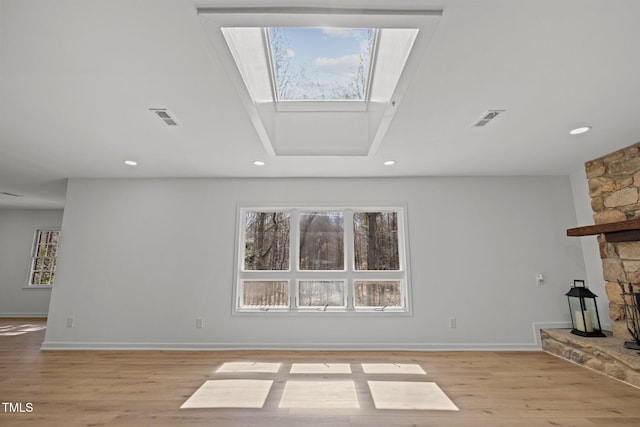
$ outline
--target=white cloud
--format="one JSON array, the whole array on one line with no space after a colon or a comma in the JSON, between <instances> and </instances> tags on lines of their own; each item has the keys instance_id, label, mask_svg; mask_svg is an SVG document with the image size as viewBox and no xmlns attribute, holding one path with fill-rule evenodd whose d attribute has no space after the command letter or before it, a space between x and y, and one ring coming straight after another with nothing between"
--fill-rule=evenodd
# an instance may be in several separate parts
<instances>
[{"instance_id":1,"label":"white cloud","mask_svg":"<svg viewBox=\"0 0 640 427\"><path fill-rule=\"evenodd\" d=\"M295 56L295 51L289 48L287 48L285 52L285 57L287 58L291 58Z\"/></svg>"},{"instance_id":2,"label":"white cloud","mask_svg":"<svg viewBox=\"0 0 640 427\"><path fill-rule=\"evenodd\" d=\"M356 38L362 36L359 30L348 28L322 27L322 33L330 37L338 37L345 38L352 37Z\"/></svg>"},{"instance_id":3,"label":"white cloud","mask_svg":"<svg viewBox=\"0 0 640 427\"><path fill-rule=\"evenodd\" d=\"M339 57L330 58L324 57L316 58L313 63L313 65L318 71L345 76L350 76L354 75L360 63L360 54L352 54Z\"/></svg>"}]
</instances>

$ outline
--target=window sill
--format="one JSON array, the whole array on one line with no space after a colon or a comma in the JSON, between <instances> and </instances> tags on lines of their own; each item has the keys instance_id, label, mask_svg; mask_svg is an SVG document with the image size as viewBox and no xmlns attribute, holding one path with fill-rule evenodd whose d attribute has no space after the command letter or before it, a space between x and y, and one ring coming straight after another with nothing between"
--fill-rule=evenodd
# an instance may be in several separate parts
<instances>
[{"instance_id":1,"label":"window sill","mask_svg":"<svg viewBox=\"0 0 640 427\"><path fill-rule=\"evenodd\" d=\"M303 309L279 309L275 308L271 309L239 309L235 308L232 315L249 316L262 316L266 315L273 316L330 316L347 316L351 317L370 316L410 316L411 312L407 309L364 310L344 309L340 310L336 309L329 310Z\"/></svg>"},{"instance_id":2,"label":"window sill","mask_svg":"<svg viewBox=\"0 0 640 427\"><path fill-rule=\"evenodd\" d=\"M34 285L28 285L30 286L25 286L21 288L24 290L51 290L53 286L49 285L42 286Z\"/></svg>"}]
</instances>

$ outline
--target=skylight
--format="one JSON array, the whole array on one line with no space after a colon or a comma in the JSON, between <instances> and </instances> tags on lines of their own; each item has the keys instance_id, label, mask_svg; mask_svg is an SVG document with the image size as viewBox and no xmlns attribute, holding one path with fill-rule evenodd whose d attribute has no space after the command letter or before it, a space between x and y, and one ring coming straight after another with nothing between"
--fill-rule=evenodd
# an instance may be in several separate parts
<instances>
[{"instance_id":1,"label":"skylight","mask_svg":"<svg viewBox=\"0 0 640 427\"><path fill-rule=\"evenodd\" d=\"M415 28L354 28L332 27L221 27L222 32L247 89L255 104L274 103L279 111L366 111L368 102L388 103L393 95L419 30Z\"/></svg>"},{"instance_id":2,"label":"skylight","mask_svg":"<svg viewBox=\"0 0 640 427\"><path fill-rule=\"evenodd\" d=\"M367 96L376 30L368 28L345 28L327 27L323 28L293 27L269 27L266 32L269 46L271 66L277 100L282 101L364 101Z\"/></svg>"},{"instance_id":3,"label":"skylight","mask_svg":"<svg viewBox=\"0 0 640 427\"><path fill-rule=\"evenodd\" d=\"M367 9L307 7L211 7L197 9L216 52L215 56L227 70L232 81L267 154L273 156L370 156L375 154L401 104L410 82L420 63L428 60L427 48L442 14L442 10L414 9Z\"/></svg>"}]
</instances>

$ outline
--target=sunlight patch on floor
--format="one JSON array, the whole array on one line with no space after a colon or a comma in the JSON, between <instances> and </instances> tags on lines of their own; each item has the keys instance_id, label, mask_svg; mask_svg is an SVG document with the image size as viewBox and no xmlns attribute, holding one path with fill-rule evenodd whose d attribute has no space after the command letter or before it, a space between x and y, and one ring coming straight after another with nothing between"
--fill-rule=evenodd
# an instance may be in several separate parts
<instances>
[{"instance_id":1,"label":"sunlight patch on floor","mask_svg":"<svg viewBox=\"0 0 640 427\"><path fill-rule=\"evenodd\" d=\"M46 329L46 326L41 325L27 324L20 324L16 325L10 325L0 326L0 336L13 336L22 335L31 332L40 331Z\"/></svg>"},{"instance_id":2,"label":"sunlight patch on floor","mask_svg":"<svg viewBox=\"0 0 640 427\"><path fill-rule=\"evenodd\" d=\"M332 364L324 363L293 363L291 367L290 373L293 374L350 374L351 372L350 364L346 363L336 363Z\"/></svg>"},{"instance_id":3,"label":"sunlight patch on floor","mask_svg":"<svg viewBox=\"0 0 640 427\"><path fill-rule=\"evenodd\" d=\"M385 363L363 363L362 367L365 374L415 374L426 375L426 373L419 364L407 364Z\"/></svg>"},{"instance_id":4,"label":"sunlight patch on floor","mask_svg":"<svg viewBox=\"0 0 640 427\"><path fill-rule=\"evenodd\" d=\"M276 373L279 371L281 364L279 363L270 363L248 362L226 362L217 369L216 373L261 373L259 372L268 373Z\"/></svg>"},{"instance_id":5,"label":"sunlight patch on floor","mask_svg":"<svg viewBox=\"0 0 640 427\"><path fill-rule=\"evenodd\" d=\"M275 404L279 399L279 407L295 410L332 409L356 409L373 406L381 410L435 410L458 411L457 407L436 383L421 381L423 376L428 375L419 364L381 363L361 363L362 373L352 372L350 363L291 363L290 370L285 362L283 372L281 372L282 363L246 362L225 362L214 372L213 377L218 373L235 374L251 374L242 379L207 380L180 408L263 408L267 399ZM372 378L384 379L379 376L367 376L381 374L411 375L411 381L392 381L368 380ZM296 374L308 374L307 380L294 379ZM277 379L279 387L272 391L272 385Z\"/></svg>"},{"instance_id":6,"label":"sunlight patch on floor","mask_svg":"<svg viewBox=\"0 0 640 427\"><path fill-rule=\"evenodd\" d=\"M458 411L457 407L439 387L434 382L410 382L388 381L367 381L376 409L424 410L445 410Z\"/></svg>"},{"instance_id":7,"label":"sunlight patch on floor","mask_svg":"<svg viewBox=\"0 0 640 427\"><path fill-rule=\"evenodd\" d=\"M287 381L279 407L282 408L304 408L309 409L324 408L328 409L343 408L360 408L354 381Z\"/></svg>"},{"instance_id":8,"label":"sunlight patch on floor","mask_svg":"<svg viewBox=\"0 0 640 427\"><path fill-rule=\"evenodd\" d=\"M256 380L235 379L231 380L211 380L207 381L186 401L182 404L181 409L188 408L262 408L270 391L273 381L269 380Z\"/></svg>"}]
</instances>

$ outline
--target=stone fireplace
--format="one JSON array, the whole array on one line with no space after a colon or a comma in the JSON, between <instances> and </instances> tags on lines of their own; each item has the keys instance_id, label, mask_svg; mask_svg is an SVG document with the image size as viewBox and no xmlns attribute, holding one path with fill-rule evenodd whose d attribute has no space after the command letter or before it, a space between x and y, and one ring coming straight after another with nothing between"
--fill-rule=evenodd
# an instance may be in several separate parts
<instances>
[{"instance_id":1,"label":"stone fireplace","mask_svg":"<svg viewBox=\"0 0 640 427\"><path fill-rule=\"evenodd\" d=\"M613 335L602 338L585 338L571 334L569 329L549 329L541 331L543 350L631 384L640 388L640 359L639 352L625 348L624 343L633 339L628 331L625 315L625 299L621 283L626 287L625 291L629 292L629 285L634 293L640 290L640 142L586 163L585 168L595 225L574 228L567 230L567 236L597 236L599 246Z\"/></svg>"},{"instance_id":2,"label":"stone fireplace","mask_svg":"<svg viewBox=\"0 0 640 427\"><path fill-rule=\"evenodd\" d=\"M640 142L586 163L585 167L592 207L595 226L578 228L572 230L582 230L584 235L593 234L597 235L602 263L605 288L608 300L613 336L625 340L630 339L625 318L622 291L619 282L636 284L640 284L640 202L639 198L640 180ZM572 234L569 229L567 235L582 235Z\"/></svg>"}]
</instances>

